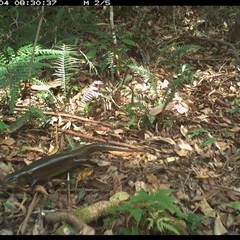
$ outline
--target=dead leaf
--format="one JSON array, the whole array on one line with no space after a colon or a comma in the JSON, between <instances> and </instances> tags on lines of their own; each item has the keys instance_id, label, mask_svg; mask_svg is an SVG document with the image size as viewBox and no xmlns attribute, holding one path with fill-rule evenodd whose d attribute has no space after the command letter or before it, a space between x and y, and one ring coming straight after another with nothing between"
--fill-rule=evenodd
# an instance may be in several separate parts
<instances>
[{"instance_id":1,"label":"dead leaf","mask_svg":"<svg viewBox=\"0 0 240 240\"><path fill-rule=\"evenodd\" d=\"M188 143L181 139L180 138L177 142L178 147L181 149L188 150L188 151L192 151L193 149L192 148Z\"/></svg>"},{"instance_id":2,"label":"dead leaf","mask_svg":"<svg viewBox=\"0 0 240 240\"><path fill-rule=\"evenodd\" d=\"M176 109L179 114L183 114L187 112L188 112L188 108L185 107L181 104L175 104L173 109Z\"/></svg>"},{"instance_id":3,"label":"dead leaf","mask_svg":"<svg viewBox=\"0 0 240 240\"><path fill-rule=\"evenodd\" d=\"M153 184L157 183L158 179L157 178L154 174L147 174L146 177L149 183Z\"/></svg>"},{"instance_id":4,"label":"dead leaf","mask_svg":"<svg viewBox=\"0 0 240 240\"><path fill-rule=\"evenodd\" d=\"M169 81L165 79L164 78L163 82L160 83L160 89L164 89L168 87Z\"/></svg>"},{"instance_id":5,"label":"dead leaf","mask_svg":"<svg viewBox=\"0 0 240 240\"><path fill-rule=\"evenodd\" d=\"M149 114L155 116L162 112L163 108L164 108L164 104L160 105L159 105L149 110ZM168 110L169 111L173 109L175 105L175 102L171 102L166 106L165 110Z\"/></svg>"},{"instance_id":6,"label":"dead leaf","mask_svg":"<svg viewBox=\"0 0 240 240\"><path fill-rule=\"evenodd\" d=\"M85 178L89 176L93 173L93 169L89 168L86 168L78 174L77 178L77 182L78 182Z\"/></svg>"},{"instance_id":7,"label":"dead leaf","mask_svg":"<svg viewBox=\"0 0 240 240\"><path fill-rule=\"evenodd\" d=\"M233 191L226 191L226 193L228 197L231 201L238 201L239 200L239 196L236 196L240 194L237 194Z\"/></svg>"},{"instance_id":8,"label":"dead leaf","mask_svg":"<svg viewBox=\"0 0 240 240\"><path fill-rule=\"evenodd\" d=\"M235 133L240 131L240 127L238 126L234 126L233 128L229 129L229 131Z\"/></svg>"},{"instance_id":9,"label":"dead leaf","mask_svg":"<svg viewBox=\"0 0 240 240\"><path fill-rule=\"evenodd\" d=\"M9 168L8 167L4 162L0 161L0 180L1 182L4 178L9 172Z\"/></svg>"},{"instance_id":10,"label":"dead leaf","mask_svg":"<svg viewBox=\"0 0 240 240\"><path fill-rule=\"evenodd\" d=\"M44 226L43 221L43 217L38 217L35 221L35 223L32 231L33 235L46 235L47 233L46 228Z\"/></svg>"},{"instance_id":11,"label":"dead leaf","mask_svg":"<svg viewBox=\"0 0 240 240\"><path fill-rule=\"evenodd\" d=\"M227 219L226 224L227 228L230 228L235 225L236 222L237 224L236 218L232 213L228 213L230 214L227 214Z\"/></svg>"},{"instance_id":12,"label":"dead leaf","mask_svg":"<svg viewBox=\"0 0 240 240\"><path fill-rule=\"evenodd\" d=\"M220 217L218 214L217 217L214 223L214 235L222 235L228 232L224 226L223 225L220 219Z\"/></svg>"},{"instance_id":13,"label":"dead leaf","mask_svg":"<svg viewBox=\"0 0 240 240\"><path fill-rule=\"evenodd\" d=\"M177 145L174 145L174 150L178 155L183 157L188 155L189 153L190 152L184 149L180 149Z\"/></svg>"},{"instance_id":14,"label":"dead leaf","mask_svg":"<svg viewBox=\"0 0 240 240\"><path fill-rule=\"evenodd\" d=\"M149 186L145 183L142 181L136 181L135 183L135 187L136 191L139 191L143 189L143 190L148 191L149 190Z\"/></svg>"},{"instance_id":15,"label":"dead leaf","mask_svg":"<svg viewBox=\"0 0 240 240\"><path fill-rule=\"evenodd\" d=\"M0 235L13 235L13 231L12 231L8 229L1 229L0 231Z\"/></svg>"},{"instance_id":16,"label":"dead leaf","mask_svg":"<svg viewBox=\"0 0 240 240\"><path fill-rule=\"evenodd\" d=\"M122 190L122 184L121 179L117 171L116 171L112 174L113 184L113 190L111 191L111 195L113 195L117 193L117 192L121 192Z\"/></svg>"},{"instance_id":17,"label":"dead leaf","mask_svg":"<svg viewBox=\"0 0 240 240\"><path fill-rule=\"evenodd\" d=\"M128 157L134 154L132 153L134 152L123 152L117 151L119 152L115 151L108 151L111 155L124 157Z\"/></svg>"},{"instance_id":18,"label":"dead leaf","mask_svg":"<svg viewBox=\"0 0 240 240\"><path fill-rule=\"evenodd\" d=\"M8 146L12 145L16 142L15 139L11 138L6 138L8 139L1 139L1 144L4 144Z\"/></svg>"},{"instance_id":19,"label":"dead leaf","mask_svg":"<svg viewBox=\"0 0 240 240\"><path fill-rule=\"evenodd\" d=\"M180 159L177 157L169 157L166 159L167 163L175 162L176 161Z\"/></svg>"},{"instance_id":20,"label":"dead leaf","mask_svg":"<svg viewBox=\"0 0 240 240\"><path fill-rule=\"evenodd\" d=\"M109 161L94 159L90 159L90 161L96 164L101 167L104 167L112 165L111 164L111 162Z\"/></svg>"},{"instance_id":21,"label":"dead leaf","mask_svg":"<svg viewBox=\"0 0 240 240\"><path fill-rule=\"evenodd\" d=\"M124 201L128 200L130 196L129 195L127 192L121 192L123 191L115 193L112 197L111 196L109 200L110 202L117 201Z\"/></svg>"},{"instance_id":22,"label":"dead leaf","mask_svg":"<svg viewBox=\"0 0 240 240\"><path fill-rule=\"evenodd\" d=\"M38 91L42 91L49 90L50 86L46 85L31 85L31 90Z\"/></svg>"},{"instance_id":23,"label":"dead leaf","mask_svg":"<svg viewBox=\"0 0 240 240\"><path fill-rule=\"evenodd\" d=\"M52 88L56 88L61 86L62 85L62 81L56 80L52 80L54 81L48 81L49 86Z\"/></svg>"},{"instance_id":24,"label":"dead leaf","mask_svg":"<svg viewBox=\"0 0 240 240\"><path fill-rule=\"evenodd\" d=\"M200 201L204 199L205 197L207 199L211 196L220 191L221 190L213 189L215 190L211 190L207 192L202 195L197 196L193 197L192 201L194 202L195 201Z\"/></svg>"},{"instance_id":25,"label":"dead leaf","mask_svg":"<svg viewBox=\"0 0 240 240\"><path fill-rule=\"evenodd\" d=\"M123 129L118 129L114 130L114 132L116 135L120 135L120 134L124 133Z\"/></svg>"},{"instance_id":26,"label":"dead leaf","mask_svg":"<svg viewBox=\"0 0 240 240\"><path fill-rule=\"evenodd\" d=\"M107 135L107 131L99 131L95 130L95 132L99 135Z\"/></svg>"},{"instance_id":27,"label":"dead leaf","mask_svg":"<svg viewBox=\"0 0 240 240\"><path fill-rule=\"evenodd\" d=\"M175 195L177 199L190 201L190 200L189 196L180 189L173 195Z\"/></svg>"},{"instance_id":28,"label":"dead leaf","mask_svg":"<svg viewBox=\"0 0 240 240\"><path fill-rule=\"evenodd\" d=\"M176 145L175 141L170 138L167 138L159 136L154 136L149 140L154 141L162 141L168 143L172 145Z\"/></svg>"},{"instance_id":29,"label":"dead leaf","mask_svg":"<svg viewBox=\"0 0 240 240\"><path fill-rule=\"evenodd\" d=\"M77 125L73 123L72 126L73 126L73 130L76 131L80 131L82 128L82 126L77 126Z\"/></svg>"},{"instance_id":30,"label":"dead leaf","mask_svg":"<svg viewBox=\"0 0 240 240\"><path fill-rule=\"evenodd\" d=\"M102 179L96 178L96 181L100 182L101 184L108 185L108 181L106 179Z\"/></svg>"},{"instance_id":31,"label":"dead leaf","mask_svg":"<svg viewBox=\"0 0 240 240\"><path fill-rule=\"evenodd\" d=\"M113 233L112 229L108 229L102 234L105 235L113 235Z\"/></svg>"},{"instance_id":32,"label":"dead leaf","mask_svg":"<svg viewBox=\"0 0 240 240\"><path fill-rule=\"evenodd\" d=\"M203 198L203 199L199 204L200 209L205 216L208 216L215 217L216 215L214 211L210 206L207 201L206 198Z\"/></svg>"},{"instance_id":33,"label":"dead leaf","mask_svg":"<svg viewBox=\"0 0 240 240\"><path fill-rule=\"evenodd\" d=\"M149 114L155 116L162 112L164 105L164 104L160 105L159 105L151 109L150 108Z\"/></svg>"},{"instance_id":34,"label":"dead leaf","mask_svg":"<svg viewBox=\"0 0 240 240\"><path fill-rule=\"evenodd\" d=\"M188 137L188 132L189 132L187 128L183 125L180 126L180 131L182 135L186 138Z\"/></svg>"},{"instance_id":35,"label":"dead leaf","mask_svg":"<svg viewBox=\"0 0 240 240\"><path fill-rule=\"evenodd\" d=\"M46 190L42 185L36 185L34 188L35 191L38 192L42 193L45 197L48 197L49 195Z\"/></svg>"},{"instance_id":36,"label":"dead leaf","mask_svg":"<svg viewBox=\"0 0 240 240\"><path fill-rule=\"evenodd\" d=\"M71 121L67 122L62 128L62 130L66 130L70 128L72 123L71 122Z\"/></svg>"}]
</instances>

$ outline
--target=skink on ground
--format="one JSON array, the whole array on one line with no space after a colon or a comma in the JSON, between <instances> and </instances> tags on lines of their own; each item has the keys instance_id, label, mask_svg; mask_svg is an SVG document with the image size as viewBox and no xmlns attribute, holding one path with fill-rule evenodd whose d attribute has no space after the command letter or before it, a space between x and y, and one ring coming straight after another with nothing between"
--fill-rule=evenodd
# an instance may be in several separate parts
<instances>
[{"instance_id":1,"label":"skink on ground","mask_svg":"<svg viewBox=\"0 0 240 240\"><path fill-rule=\"evenodd\" d=\"M50 178L54 176L58 175L68 170L73 167L84 163L88 163L88 159L85 159L92 153L98 151L116 151L133 152L142 151L123 147L98 143L94 143L89 145L86 145L80 148L67 153L61 153L49 156L44 157L28 165L17 171L7 175L2 182L9 183L14 183L27 184L31 187L35 185L38 182L45 181Z\"/></svg>"}]
</instances>

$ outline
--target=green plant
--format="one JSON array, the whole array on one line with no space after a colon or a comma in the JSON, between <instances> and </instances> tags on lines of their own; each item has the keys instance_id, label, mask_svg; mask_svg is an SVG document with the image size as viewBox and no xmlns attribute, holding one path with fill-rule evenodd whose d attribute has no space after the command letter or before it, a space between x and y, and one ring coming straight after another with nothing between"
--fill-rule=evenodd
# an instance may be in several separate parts
<instances>
[{"instance_id":1,"label":"green plant","mask_svg":"<svg viewBox=\"0 0 240 240\"><path fill-rule=\"evenodd\" d=\"M185 84L189 84L193 77L195 77L195 73L194 75L191 71L190 73L190 68L189 64L181 64L180 67L180 71L174 74L174 80L170 83L168 85L163 95L164 107L163 105L162 113L164 113L166 107L173 99L176 91L181 85Z\"/></svg>"},{"instance_id":2,"label":"green plant","mask_svg":"<svg viewBox=\"0 0 240 240\"><path fill-rule=\"evenodd\" d=\"M191 133L188 137L192 139L193 138L200 135L202 133L208 133L208 131L206 129L202 128L195 128L197 129L193 129Z\"/></svg>"},{"instance_id":3,"label":"green plant","mask_svg":"<svg viewBox=\"0 0 240 240\"><path fill-rule=\"evenodd\" d=\"M68 94L71 90L71 84L74 73L79 70L79 55L75 49L74 48L74 47L63 44L60 51L60 56L56 59L55 59L54 63L56 71L53 75L57 76L57 80L61 81L61 87L63 90L65 98L68 100Z\"/></svg>"},{"instance_id":4,"label":"green plant","mask_svg":"<svg viewBox=\"0 0 240 240\"><path fill-rule=\"evenodd\" d=\"M5 89L9 89L10 105L9 103L10 113L12 112L19 94L20 87L20 83L27 80L32 81L32 79L29 79L29 64L32 54L33 49L32 45L22 47L15 52L12 48L8 47L6 56L0 51L0 88ZM38 46L35 50L35 55L34 60L32 66L32 76L36 76L40 74L41 68L48 67L52 66L47 62L48 60L60 57L63 51L47 49L42 49Z\"/></svg>"},{"instance_id":5,"label":"green plant","mask_svg":"<svg viewBox=\"0 0 240 240\"><path fill-rule=\"evenodd\" d=\"M93 105L92 107L89 103L85 103L84 105L83 103L84 112L88 114L89 113L93 110Z\"/></svg>"},{"instance_id":6,"label":"green plant","mask_svg":"<svg viewBox=\"0 0 240 240\"><path fill-rule=\"evenodd\" d=\"M173 124L172 120L168 119L163 119L163 122L167 125L172 129L173 125Z\"/></svg>"},{"instance_id":7,"label":"green plant","mask_svg":"<svg viewBox=\"0 0 240 240\"><path fill-rule=\"evenodd\" d=\"M153 124L156 118L157 117L150 114L147 114L147 118L151 128L152 126L153 128Z\"/></svg>"},{"instance_id":8,"label":"green plant","mask_svg":"<svg viewBox=\"0 0 240 240\"><path fill-rule=\"evenodd\" d=\"M86 193L84 189L83 189L79 191L77 198L77 202L81 202L79 201L84 197Z\"/></svg>"},{"instance_id":9,"label":"green plant","mask_svg":"<svg viewBox=\"0 0 240 240\"><path fill-rule=\"evenodd\" d=\"M149 223L147 227L148 229L152 229L156 228L160 233L164 231L165 230L169 230L167 231L177 234L175 235L180 235L178 230L171 224L172 219L168 217L163 217L159 215L164 211L160 210L159 210L155 212L150 212L150 217L149 217L145 220L149 222Z\"/></svg>"},{"instance_id":10,"label":"green plant","mask_svg":"<svg viewBox=\"0 0 240 240\"><path fill-rule=\"evenodd\" d=\"M5 131L10 127L4 123L5 122L0 121L0 133L1 131Z\"/></svg>"},{"instance_id":11,"label":"green plant","mask_svg":"<svg viewBox=\"0 0 240 240\"><path fill-rule=\"evenodd\" d=\"M137 126L137 118L134 116L132 116L131 120L128 122L126 126L130 128L132 125L133 127Z\"/></svg>"},{"instance_id":12,"label":"green plant","mask_svg":"<svg viewBox=\"0 0 240 240\"><path fill-rule=\"evenodd\" d=\"M46 87L46 83L45 80L39 80L35 78L33 78L32 81L32 83L35 83L40 86L45 86L45 89L47 90L42 90L38 93L35 96L48 102L48 104L51 103L55 106L53 107L56 108L57 106L57 100L54 95L52 91L49 87Z\"/></svg>"},{"instance_id":13,"label":"green plant","mask_svg":"<svg viewBox=\"0 0 240 240\"><path fill-rule=\"evenodd\" d=\"M227 111L232 114L238 114L240 111L240 107L238 105L240 104L240 99L236 99L235 102L235 103L237 106L232 108L233 109L228 109Z\"/></svg>"},{"instance_id":14,"label":"green plant","mask_svg":"<svg viewBox=\"0 0 240 240\"><path fill-rule=\"evenodd\" d=\"M28 110L21 115L23 116L18 117L16 121L11 125L11 129L14 130L18 129L27 123L32 121L34 120L38 122L38 123L42 125L46 124L47 120L45 115L42 110L39 109L34 107L26 107L26 110Z\"/></svg>"},{"instance_id":15,"label":"green plant","mask_svg":"<svg viewBox=\"0 0 240 240\"><path fill-rule=\"evenodd\" d=\"M157 84L155 80L153 75L148 68L140 65L134 64L133 63L131 64L126 65L132 70L133 70L135 74L139 75L142 79L142 81L146 83L150 83L151 87L155 94L157 94Z\"/></svg>"},{"instance_id":16,"label":"green plant","mask_svg":"<svg viewBox=\"0 0 240 240\"><path fill-rule=\"evenodd\" d=\"M210 217L211 213L207 214L206 216L200 217L192 213L190 213L186 216L185 220L190 230L199 234L202 234L201 230L200 230L202 226L202 222L206 219Z\"/></svg>"},{"instance_id":17,"label":"green plant","mask_svg":"<svg viewBox=\"0 0 240 240\"><path fill-rule=\"evenodd\" d=\"M210 133L206 130L203 128L198 128L191 131L193 132L189 135L189 139L190 137L191 139L195 137L201 135L199 134L205 133L203 134L208 136L208 137L201 145L201 147L204 147L208 145L212 144L216 142L216 138L212 137Z\"/></svg>"},{"instance_id":18,"label":"green plant","mask_svg":"<svg viewBox=\"0 0 240 240\"><path fill-rule=\"evenodd\" d=\"M154 224L159 231L166 230L167 229L174 233L182 233L185 231L181 223L175 218L170 215L169 210L173 214L175 214L177 218L183 219L184 221L188 217L183 213L180 210L175 204L174 202L176 199L169 195L174 191L169 189L164 189L157 192L148 194L146 191L142 190L136 193L136 195L126 203L114 209L118 212L126 212L130 213L133 218L135 219L136 223L136 227L143 227L147 225L149 229L153 227ZM161 213L165 213L161 216L159 214Z\"/></svg>"},{"instance_id":19,"label":"green plant","mask_svg":"<svg viewBox=\"0 0 240 240\"><path fill-rule=\"evenodd\" d=\"M177 74L176 72L173 77L176 79L175 83L173 83L174 87L176 85L189 84L191 81L196 75L194 73L190 72L190 65L185 63L186 64L180 64L180 70ZM170 85L172 84L171 82Z\"/></svg>"},{"instance_id":20,"label":"green plant","mask_svg":"<svg viewBox=\"0 0 240 240\"><path fill-rule=\"evenodd\" d=\"M122 235L139 235L138 229L139 228L135 227L131 229L125 228L122 229L121 232Z\"/></svg>"},{"instance_id":21,"label":"green plant","mask_svg":"<svg viewBox=\"0 0 240 240\"><path fill-rule=\"evenodd\" d=\"M117 91L121 89L123 85L128 86L128 88L130 88L132 96L131 98L131 102L121 107L121 109L125 111L128 115L132 116L132 119L128 122L127 126L136 126L139 121L141 121L135 116L140 116L140 117L144 116L147 121L147 125L151 126L155 119L155 117L147 113L149 112L148 108L146 105L146 101L149 101L151 97L150 98L148 94L138 94L129 86L126 84L132 79L127 74L126 77L119 82L118 86ZM153 75L148 68L134 63L128 63L126 66L130 69L134 71L134 73L141 77L143 83L150 83L150 91L155 95L157 95L157 85ZM139 112L141 112L142 116L139 115ZM135 113L137 112L138 114Z\"/></svg>"},{"instance_id":22,"label":"green plant","mask_svg":"<svg viewBox=\"0 0 240 240\"><path fill-rule=\"evenodd\" d=\"M200 145L200 147L204 147L208 145L212 144L216 142L216 138L210 137L212 138L209 138Z\"/></svg>"},{"instance_id":23,"label":"green plant","mask_svg":"<svg viewBox=\"0 0 240 240\"><path fill-rule=\"evenodd\" d=\"M167 189L163 189L153 193L148 193L143 190L138 191L135 196L123 205L116 207L114 210L118 212L129 212L136 222L136 226L131 229L126 228L122 229L124 234L138 234L140 229L146 229L146 227L150 230L162 232L166 230L171 233L178 234L187 234L187 227L192 231L196 232L200 234L201 222L210 216L199 217L192 213L187 214L182 213L178 207L175 204L176 199L170 195L174 190Z\"/></svg>"},{"instance_id":24,"label":"green plant","mask_svg":"<svg viewBox=\"0 0 240 240\"><path fill-rule=\"evenodd\" d=\"M176 65L175 59L178 57L178 58L182 55L186 54L190 51L194 51L200 48L200 46L196 45L184 45L184 42L175 42L173 43L168 45L162 49L161 48L160 54L166 56L166 61L167 63L172 65Z\"/></svg>"},{"instance_id":25,"label":"green plant","mask_svg":"<svg viewBox=\"0 0 240 240\"><path fill-rule=\"evenodd\" d=\"M120 39L121 43L120 45L113 46L109 43L109 39L111 39L111 38L110 34L107 39L100 39L99 42L89 43L84 44L84 46L91 49L86 54L87 59L89 60L93 58L98 54L100 71L103 72L106 68L107 70L108 68L111 75L111 79L113 83L115 73L122 68L122 64L126 65L123 58L123 54L127 52L129 49L128 45L129 46L134 46L135 44L131 39L125 38Z\"/></svg>"},{"instance_id":26,"label":"green plant","mask_svg":"<svg viewBox=\"0 0 240 240\"><path fill-rule=\"evenodd\" d=\"M236 210L240 210L240 202L230 202L226 204L227 206L231 208Z\"/></svg>"}]
</instances>

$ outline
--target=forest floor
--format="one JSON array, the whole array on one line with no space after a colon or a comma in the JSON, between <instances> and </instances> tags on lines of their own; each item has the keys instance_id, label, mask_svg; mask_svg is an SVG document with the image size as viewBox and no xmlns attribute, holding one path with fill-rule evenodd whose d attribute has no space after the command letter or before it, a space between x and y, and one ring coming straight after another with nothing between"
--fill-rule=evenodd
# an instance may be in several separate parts
<instances>
[{"instance_id":1,"label":"forest floor","mask_svg":"<svg viewBox=\"0 0 240 240\"><path fill-rule=\"evenodd\" d=\"M11 166L16 170L46 155L63 151L72 141L84 144L95 142L131 148L133 146L140 147L143 152L95 152L88 157L98 162L98 166L70 169L70 178L76 180L67 183L65 175L55 177L52 185L36 186L34 190L24 187L5 187L1 194L1 202L7 204L14 203L16 209L2 212L1 231L11 231L15 234L50 234L63 220L79 227L86 234L123 234L122 229L128 229L131 234L137 229L138 234L168 234L167 227L160 233L146 228L147 216L141 215L143 222L136 224L137 214L133 212L111 214L109 199L119 193L124 194L122 202L130 199L141 189L149 193L169 189L174 190L171 195L175 197L174 203L183 214L193 213L202 220L200 225L192 229L186 226L184 231L178 230L183 234L195 234L200 232L207 235L239 234L240 183L239 179L240 139L240 125L239 112L240 96L239 89L240 85L238 52L237 43L229 42L229 22L219 21L228 13L220 9L218 13L213 9L208 14L201 12L201 7L176 8L152 9L141 23L141 31L145 33L144 39L135 40L136 45L124 58L134 59L135 63L147 67L154 78L158 94L154 94L151 84L135 73L132 68L128 73L123 68L119 74L119 79L128 74L132 75L132 79L120 89L120 93L113 93L111 105L97 97L88 113L76 105L77 100L95 80L102 80L101 90L106 91L107 82L111 82L110 74L105 74L100 78L92 73L80 72L77 81L79 92L71 96L68 106L58 111L51 107L45 105L35 96L36 90L31 88L31 104L42 107L50 121L47 127L41 128L26 125L8 134L1 136L1 159L8 167L2 166L1 180ZM191 78L188 83L179 85L174 91L174 95L165 108L153 104L162 98L173 81ZM90 219L82 218L84 222L77 223L72 213L90 207ZM22 98L17 103L14 113L16 120L29 103L29 97ZM52 221L43 217L36 218L39 209L52 212ZM58 85L54 90L55 96L60 100L63 94ZM134 19L125 22L124 28L128 30L135 24ZM176 218L176 212L169 206L169 217ZM132 102L137 103L144 99L144 108L140 109ZM179 43L164 52L160 50L173 43ZM182 45L182 54L176 54L176 49ZM123 21L119 16L115 24L121 25ZM236 210L225 204L235 203ZM48 228L48 223L55 223L54 227ZM153 116L154 121L150 123L149 114ZM74 233L65 226L64 231ZM185 51L186 45L191 50ZM123 109L122 106L132 106ZM96 40L92 35L91 40ZM10 121L9 116L4 115ZM50 80L49 85L54 83ZM69 215L64 214L67 210Z\"/></svg>"}]
</instances>

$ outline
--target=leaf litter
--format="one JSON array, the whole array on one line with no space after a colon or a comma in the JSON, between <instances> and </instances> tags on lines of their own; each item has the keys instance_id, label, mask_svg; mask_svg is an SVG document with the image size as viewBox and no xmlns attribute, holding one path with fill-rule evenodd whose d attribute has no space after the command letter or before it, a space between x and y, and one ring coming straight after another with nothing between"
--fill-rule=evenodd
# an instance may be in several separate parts
<instances>
[{"instance_id":1,"label":"leaf litter","mask_svg":"<svg viewBox=\"0 0 240 240\"><path fill-rule=\"evenodd\" d=\"M143 189L147 192L151 191L155 192L162 189L176 189L173 193L179 201L177 206L185 213L190 211L202 216L209 216L204 223L203 233L207 234L222 235L234 231L239 234L238 230L239 226L236 222L239 214L226 205L230 201L239 202L239 135L240 131L238 105L235 100L239 99L238 65L230 55L226 54L225 48L219 50L215 48L214 41L207 41L204 36L197 36L198 30L192 37L187 34L188 27L184 26L178 22L179 33L174 39L175 33L169 25L168 17L172 18L171 14L162 16L164 25L155 26L154 31L159 27L152 40L158 43L162 39L158 49L173 42L183 41L187 44L196 44L202 47L190 54L178 57L183 61L188 62L191 66L191 71L197 75L191 85L182 85L177 91L175 96L165 109L162 105L153 106L150 102L147 106L150 115L156 116L154 130L150 133L144 129L125 127L131 118L123 113L117 115L118 109L107 112L100 107L99 114L89 114L88 119L90 123L64 116L59 117L58 124L64 133L70 133L69 129L91 136L90 140L109 138L132 145L145 146L146 151L142 153L121 154L99 153L91 157L110 163L92 170L86 169L73 169L69 180L74 182L74 190L65 180L67 176L60 176L55 185L36 189L39 194L33 196L31 191L27 190L27 201L23 204L29 208L27 216L0 221L6 225L20 220L23 224L20 229L14 228L14 232L25 233L27 228L29 234L41 234L50 233L49 229L44 228L44 218L37 221L31 219L38 200L51 210L68 210L70 213L51 217L60 218L64 221L71 219L70 223L74 223L86 234L104 233L100 229L97 220L112 206L126 200L134 195L136 191ZM44 133L44 140L34 132L34 128L21 131L11 137L1 139L0 145L2 158L7 165L1 164L0 169L4 173L14 165L27 159L39 159L43 154L38 150L29 148L42 145L43 151L46 155L50 142L54 142L54 129L48 129L48 133ZM156 78L161 91L166 90L174 77L173 67L164 64L159 58L149 64L149 69ZM177 7L178 18L182 15L185 22L190 18L194 23L196 16L194 7L187 6L186 11L190 16L184 16L181 8ZM88 215L79 223L71 213L84 208ZM209 32L202 30L211 38L218 39L222 34L213 28L209 27ZM135 88L147 94L150 89L144 84L137 83ZM79 202L75 201L77 192L85 188L86 194ZM21 207L22 191L16 191L17 204ZM112 229L108 229L110 234L117 234L120 226L116 226ZM118 99L125 104L130 103L130 95L126 95L124 99ZM144 51L155 53L150 44L146 45ZM62 147L67 145L66 139L59 140ZM168 120L163 123L161 116L163 111L167 113L164 120ZM64 233L72 233L71 229L64 226ZM143 27L150 27L152 23L148 21ZM32 137L26 137L28 132L32 132ZM21 152L23 146L30 147ZM91 226L85 225L93 222L97 223ZM32 90L40 90L34 85ZM74 136L75 140L79 140L80 136ZM158 18L156 13L150 17ZM58 224L56 220L48 220ZM112 202L114 195L117 200ZM37 214L42 214L40 209ZM46 201L47 195L50 201ZM7 231L0 234L8 234ZM1 179L5 176L0 175Z\"/></svg>"}]
</instances>

